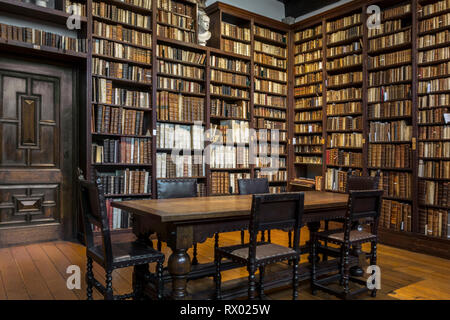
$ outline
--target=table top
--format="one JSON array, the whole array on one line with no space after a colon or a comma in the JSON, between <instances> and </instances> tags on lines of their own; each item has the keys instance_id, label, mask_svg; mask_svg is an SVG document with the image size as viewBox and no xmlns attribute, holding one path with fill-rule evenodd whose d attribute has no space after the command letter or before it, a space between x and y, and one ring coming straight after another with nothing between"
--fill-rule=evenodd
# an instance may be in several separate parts
<instances>
[{"instance_id":1,"label":"table top","mask_svg":"<svg viewBox=\"0 0 450 320\"><path fill-rule=\"evenodd\" d=\"M164 199L138 200L114 202L111 205L131 213L141 215L152 215L158 218L162 222L177 222L201 219L221 218L249 215L251 208L252 195L232 195L230 196L221 196L186 198ZM338 208L342 208L347 206L348 195L338 193L315 191L304 191L305 197L304 209L306 214L310 211L321 209Z\"/></svg>"}]
</instances>

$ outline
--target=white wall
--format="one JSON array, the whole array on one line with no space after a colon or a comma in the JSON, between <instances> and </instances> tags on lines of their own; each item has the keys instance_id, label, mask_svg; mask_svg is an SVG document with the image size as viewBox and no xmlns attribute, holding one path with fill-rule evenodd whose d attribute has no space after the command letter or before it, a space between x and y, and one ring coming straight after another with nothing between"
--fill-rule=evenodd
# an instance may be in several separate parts
<instances>
[{"instance_id":1,"label":"white wall","mask_svg":"<svg viewBox=\"0 0 450 320\"><path fill-rule=\"evenodd\" d=\"M219 0L221 2L235 6L245 10L277 20L281 21L285 16L285 10L284 5L282 2L275 0ZM206 7L218 1L216 0L206 0Z\"/></svg>"}]
</instances>

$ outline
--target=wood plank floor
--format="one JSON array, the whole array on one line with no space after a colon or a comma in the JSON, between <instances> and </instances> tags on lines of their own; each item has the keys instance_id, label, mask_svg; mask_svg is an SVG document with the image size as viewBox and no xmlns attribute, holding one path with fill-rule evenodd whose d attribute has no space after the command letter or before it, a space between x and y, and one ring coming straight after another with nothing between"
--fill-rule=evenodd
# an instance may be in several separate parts
<instances>
[{"instance_id":1,"label":"wood plank floor","mask_svg":"<svg viewBox=\"0 0 450 320\"><path fill-rule=\"evenodd\" d=\"M72 242L59 241L55 242L33 244L0 249L0 299L23 300L33 299L62 300L86 299L84 277L81 290L69 290L66 286L67 277L66 270L69 265L79 265L84 276L86 267L85 249L82 245ZM378 245L378 264L381 269L382 287L376 299L450 299L450 260L415 253L383 245ZM116 293L122 294L131 290L132 276L132 268L113 271L113 287ZM198 245L198 258L200 262L210 262L213 255L213 240L211 239ZM336 298L320 291L315 297L310 294L308 280L300 284L300 299L334 299ZM248 276L245 268L224 271L221 278L225 281ZM240 233L235 233L220 234L220 246L240 243ZM286 288L267 292L268 299L291 299L291 288ZM193 290L212 284L212 278L190 281L188 289ZM287 245L287 234L280 231L272 231L272 242ZM104 272L99 266L94 264L94 274L99 280L104 279ZM163 250L167 258L170 254L170 249L163 245ZM94 289L94 300L103 298ZM302 242L306 241L308 234L302 230ZM362 294L359 299L373 299L367 294ZM304 255L302 262L307 259Z\"/></svg>"}]
</instances>

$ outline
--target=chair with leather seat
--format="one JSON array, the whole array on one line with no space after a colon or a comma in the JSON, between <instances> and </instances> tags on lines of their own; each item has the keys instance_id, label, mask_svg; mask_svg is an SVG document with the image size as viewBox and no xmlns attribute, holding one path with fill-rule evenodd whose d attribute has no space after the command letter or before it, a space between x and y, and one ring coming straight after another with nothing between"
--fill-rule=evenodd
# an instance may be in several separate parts
<instances>
[{"instance_id":1,"label":"chair with leather seat","mask_svg":"<svg viewBox=\"0 0 450 320\"><path fill-rule=\"evenodd\" d=\"M264 178L256 178L252 179L238 179L238 191L240 195L261 194L265 193L269 193L269 186L268 179ZM245 243L244 235L245 237L245 231L241 229L241 244ZM268 242L271 242L270 230L268 232ZM262 231L261 236L262 241L265 241L264 231L263 233Z\"/></svg>"},{"instance_id":2,"label":"chair with leather seat","mask_svg":"<svg viewBox=\"0 0 450 320\"><path fill-rule=\"evenodd\" d=\"M343 229L338 229L311 233L311 243L312 262L311 273L311 289L314 295L318 289L345 299L368 290L365 280L350 276L349 260L350 250L351 246L371 242L370 265L376 265L377 236L378 224L381 208L381 203L383 192L382 190L361 190L359 191L349 191L348 207L344 223ZM318 280L316 277L317 263L317 248L320 240L322 241L339 245L341 254L338 273ZM370 231L368 232L361 229L354 230L351 225L360 220L370 221ZM326 286L337 279L343 287L343 291L338 291L328 286ZM349 289L349 281L355 282L363 286L352 293ZM376 296L376 289L372 289L372 296Z\"/></svg>"},{"instance_id":3,"label":"chair with leather seat","mask_svg":"<svg viewBox=\"0 0 450 320\"><path fill-rule=\"evenodd\" d=\"M249 274L248 298L252 300L256 298L256 280L255 273L258 268L260 273L259 280L258 291L260 299L264 297L264 272L267 265L282 261L293 261L293 299L295 300L298 295L298 267L300 256L300 249L299 245L301 224L304 208L304 193L282 193L278 194L254 194L252 197L252 205L249 224L249 229L250 239L249 243L225 247L215 247L215 257L216 273L214 277L216 287L216 291L215 295L217 299L221 299L221 259L229 259L239 265L246 266ZM289 228L294 230L294 243L292 248L266 242L257 242L257 234L261 231L273 229L284 229Z\"/></svg>"},{"instance_id":4,"label":"chair with leather seat","mask_svg":"<svg viewBox=\"0 0 450 320\"><path fill-rule=\"evenodd\" d=\"M157 179L157 198L160 199L183 198L193 197L197 197L197 179ZM193 256L192 263L193 265L198 264L197 255L197 245L198 244L194 243L193 250ZM157 250L161 251L162 244L158 235Z\"/></svg>"},{"instance_id":5,"label":"chair with leather seat","mask_svg":"<svg viewBox=\"0 0 450 320\"><path fill-rule=\"evenodd\" d=\"M147 244L138 241L121 243L113 243L111 240L110 230L108 220L103 186L100 179L95 182L86 181L80 174L79 179L79 195L81 215L83 221L87 260L87 271L86 275L87 289L87 299L92 300L93 286L104 296L105 300L127 299L128 298L140 299L142 296L142 281L146 279L138 278L136 271L134 274L133 281L133 292L122 295L114 295L112 287L112 274L113 270L132 266L139 269L149 276L150 280L156 288L156 298L161 299L163 294L163 285L162 276L163 264L165 257L161 252L157 251ZM93 261L100 265L106 272L106 281L104 286L94 278L93 269ZM99 245L95 244L94 237L94 226L100 230L102 243ZM156 275L148 273L148 263L156 263Z\"/></svg>"}]
</instances>

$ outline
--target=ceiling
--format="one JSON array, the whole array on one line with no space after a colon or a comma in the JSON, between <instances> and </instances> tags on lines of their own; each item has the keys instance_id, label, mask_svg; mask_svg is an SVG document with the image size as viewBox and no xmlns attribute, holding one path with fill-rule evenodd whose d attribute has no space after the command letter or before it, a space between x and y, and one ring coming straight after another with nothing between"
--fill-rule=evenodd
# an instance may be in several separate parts
<instances>
[{"instance_id":1,"label":"ceiling","mask_svg":"<svg viewBox=\"0 0 450 320\"><path fill-rule=\"evenodd\" d=\"M290 16L296 18L300 16L319 9L328 5L338 2L340 0L277 0L285 4L285 13L286 17Z\"/></svg>"}]
</instances>

